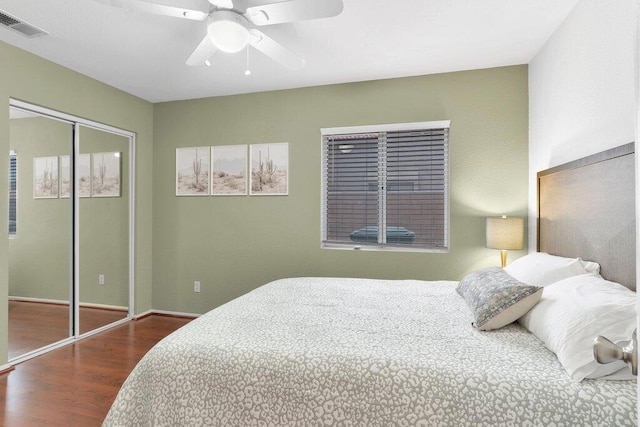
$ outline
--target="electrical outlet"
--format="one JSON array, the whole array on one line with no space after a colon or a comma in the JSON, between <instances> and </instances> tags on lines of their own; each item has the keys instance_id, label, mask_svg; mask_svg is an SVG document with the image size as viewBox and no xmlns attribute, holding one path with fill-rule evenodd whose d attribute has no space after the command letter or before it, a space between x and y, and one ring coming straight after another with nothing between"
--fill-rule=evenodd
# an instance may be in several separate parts
<instances>
[{"instance_id":1,"label":"electrical outlet","mask_svg":"<svg viewBox=\"0 0 640 427\"><path fill-rule=\"evenodd\" d=\"M105 283L105 278L104 274L100 274L99 277L99 285L104 285Z\"/></svg>"},{"instance_id":2,"label":"electrical outlet","mask_svg":"<svg viewBox=\"0 0 640 427\"><path fill-rule=\"evenodd\" d=\"M194 292L200 292L200 281L194 281Z\"/></svg>"}]
</instances>

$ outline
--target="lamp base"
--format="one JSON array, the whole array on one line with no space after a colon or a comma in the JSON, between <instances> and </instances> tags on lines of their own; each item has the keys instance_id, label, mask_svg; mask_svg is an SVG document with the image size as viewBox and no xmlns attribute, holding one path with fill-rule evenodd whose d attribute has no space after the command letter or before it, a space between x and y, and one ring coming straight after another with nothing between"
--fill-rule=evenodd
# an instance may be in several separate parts
<instances>
[{"instance_id":1,"label":"lamp base","mask_svg":"<svg viewBox=\"0 0 640 427\"><path fill-rule=\"evenodd\" d=\"M507 250L501 250L501 267L504 268L506 267L507 261Z\"/></svg>"}]
</instances>

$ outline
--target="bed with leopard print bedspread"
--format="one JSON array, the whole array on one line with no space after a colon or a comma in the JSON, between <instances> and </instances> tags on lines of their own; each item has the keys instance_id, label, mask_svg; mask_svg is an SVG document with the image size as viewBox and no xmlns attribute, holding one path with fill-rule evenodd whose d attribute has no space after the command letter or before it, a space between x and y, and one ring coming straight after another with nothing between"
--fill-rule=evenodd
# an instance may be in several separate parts
<instances>
[{"instance_id":1,"label":"bed with leopard print bedspread","mask_svg":"<svg viewBox=\"0 0 640 427\"><path fill-rule=\"evenodd\" d=\"M333 278L299 278L274 281L207 313L162 340L146 354L127 379L105 419L104 426L417 426L512 425L553 426L637 425L635 381L586 380L580 383L573 383L556 358L537 338L515 323L495 331L482 332L471 327L472 316L463 299L455 291L456 282L395 281Z\"/></svg>"}]
</instances>

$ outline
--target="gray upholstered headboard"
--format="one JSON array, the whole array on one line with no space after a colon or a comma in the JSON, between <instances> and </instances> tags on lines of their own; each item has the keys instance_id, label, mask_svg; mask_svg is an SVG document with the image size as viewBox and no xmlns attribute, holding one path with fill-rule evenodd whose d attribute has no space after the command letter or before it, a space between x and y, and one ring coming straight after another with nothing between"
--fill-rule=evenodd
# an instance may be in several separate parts
<instances>
[{"instance_id":1,"label":"gray upholstered headboard","mask_svg":"<svg viewBox=\"0 0 640 427\"><path fill-rule=\"evenodd\" d=\"M636 266L635 184L634 142L543 171L538 173L538 251L569 257L576 257L600 263L602 276L606 279L620 283L631 289L636 290Z\"/></svg>"}]
</instances>

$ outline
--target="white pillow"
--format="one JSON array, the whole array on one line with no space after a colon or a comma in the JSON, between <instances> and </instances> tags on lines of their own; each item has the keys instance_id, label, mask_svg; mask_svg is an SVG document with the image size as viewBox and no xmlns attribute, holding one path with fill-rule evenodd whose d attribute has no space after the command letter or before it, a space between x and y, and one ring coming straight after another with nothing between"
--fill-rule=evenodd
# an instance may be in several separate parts
<instances>
[{"instance_id":1,"label":"white pillow","mask_svg":"<svg viewBox=\"0 0 640 427\"><path fill-rule=\"evenodd\" d=\"M546 287L540 302L519 320L522 325L544 342L547 347L556 354L560 362L574 381L578 382L585 378L598 378L615 373L626 366L622 361L601 365L595 361L593 353L593 342L596 335L601 335L618 344L629 340L636 326L636 293L617 283L608 281L595 274L586 274L566 279ZM627 368L627 379L634 378Z\"/></svg>"},{"instance_id":2,"label":"white pillow","mask_svg":"<svg viewBox=\"0 0 640 427\"><path fill-rule=\"evenodd\" d=\"M543 252L538 252L529 254L514 261L505 268L505 271L514 278L529 285L543 287L572 276L584 274L589 272L584 266L583 262L578 258L568 258L551 255ZM590 265L591 269L594 266Z\"/></svg>"}]
</instances>

